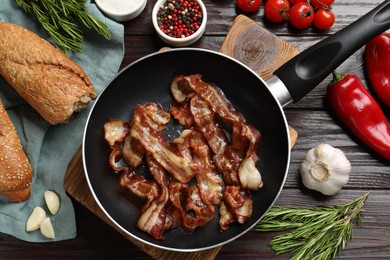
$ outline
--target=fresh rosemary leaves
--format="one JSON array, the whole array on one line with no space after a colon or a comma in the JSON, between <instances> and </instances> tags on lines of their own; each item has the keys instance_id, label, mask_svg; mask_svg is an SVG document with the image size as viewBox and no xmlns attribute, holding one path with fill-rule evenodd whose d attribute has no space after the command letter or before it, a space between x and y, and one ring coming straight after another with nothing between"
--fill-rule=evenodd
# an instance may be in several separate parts
<instances>
[{"instance_id":1,"label":"fresh rosemary leaves","mask_svg":"<svg viewBox=\"0 0 390 260\"><path fill-rule=\"evenodd\" d=\"M271 240L270 245L276 254L282 254L288 252L292 252L292 259L333 259L346 245L351 238L353 220L357 217L359 223L361 223L360 213L363 205L368 196L368 193L349 203L338 206L328 207L300 208L296 207L292 208L274 206L259 223L255 227L255 231L280 231L296 229L288 233L276 236Z\"/></svg>"},{"instance_id":2,"label":"fresh rosemary leaves","mask_svg":"<svg viewBox=\"0 0 390 260\"><path fill-rule=\"evenodd\" d=\"M92 28L105 38L110 39L111 35L107 25L102 22L89 13L84 4L87 0L19 0L15 0L18 5L27 13L31 13L35 15L39 22L44 28L56 44L61 51L65 52L70 51L81 52L82 48L82 43L84 38L82 30L79 27L78 22L82 22L86 27L90 29Z\"/></svg>"}]
</instances>

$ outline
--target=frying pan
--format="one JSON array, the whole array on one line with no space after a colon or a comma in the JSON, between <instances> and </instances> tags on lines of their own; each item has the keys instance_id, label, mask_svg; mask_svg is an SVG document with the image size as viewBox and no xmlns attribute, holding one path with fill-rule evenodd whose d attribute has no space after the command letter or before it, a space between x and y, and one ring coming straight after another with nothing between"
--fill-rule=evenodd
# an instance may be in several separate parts
<instances>
[{"instance_id":1,"label":"frying pan","mask_svg":"<svg viewBox=\"0 0 390 260\"><path fill-rule=\"evenodd\" d=\"M290 158L289 135L286 119L282 107L291 102L296 102L309 92L323 80L346 59L371 39L390 27L390 0L384 2L355 22L306 50L278 69L270 80L266 82L245 65L225 55L209 50L190 48L180 48L151 54L136 61L122 70L102 92L97 99L91 111L86 125L83 142L83 163L88 184L97 203L110 220L127 234L147 244L164 249L185 252L209 249L230 242L250 230L266 213L274 203L281 191L287 176ZM142 203L128 191L120 187L118 177L108 165L110 149L104 140L103 125L109 118L119 118L129 121L137 104L152 102L160 103L167 111L172 99L169 89L170 82L176 75L202 73L204 81L213 82L219 86L236 109L241 112L250 123L262 133L262 139L258 152L259 160L257 166L262 175L264 186L260 191L252 192L253 204L253 215L244 225L232 224L227 231L220 232L217 215L207 226L197 228L193 234L186 233L180 228L165 232L163 241L158 241L138 229L136 225ZM178 126L171 122L166 129L167 136L177 136ZM141 174L146 174L146 169L140 169Z\"/></svg>"}]
</instances>

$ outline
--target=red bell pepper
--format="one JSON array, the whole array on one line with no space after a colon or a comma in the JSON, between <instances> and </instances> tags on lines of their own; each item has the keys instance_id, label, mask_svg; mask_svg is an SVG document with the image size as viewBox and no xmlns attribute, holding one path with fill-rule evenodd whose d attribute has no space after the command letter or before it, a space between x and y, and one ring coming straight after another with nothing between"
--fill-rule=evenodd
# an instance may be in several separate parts
<instances>
[{"instance_id":1,"label":"red bell pepper","mask_svg":"<svg viewBox=\"0 0 390 260\"><path fill-rule=\"evenodd\" d=\"M379 99L383 101L386 105L390 107L390 33L384 33L379 35L372 40L366 44L364 53L365 57L365 61L368 77L372 87L374 91L377 95Z\"/></svg>"},{"instance_id":2,"label":"red bell pepper","mask_svg":"<svg viewBox=\"0 0 390 260\"><path fill-rule=\"evenodd\" d=\"M376 101L367 90L360 80L356 75L346 74L340 74L334 73L333 81L327 86L327 97L333 109L342 121L350 130L355 135L363 142L385 158L390 160L390 127L382 110Z\"/></svg>"}]
</instances>

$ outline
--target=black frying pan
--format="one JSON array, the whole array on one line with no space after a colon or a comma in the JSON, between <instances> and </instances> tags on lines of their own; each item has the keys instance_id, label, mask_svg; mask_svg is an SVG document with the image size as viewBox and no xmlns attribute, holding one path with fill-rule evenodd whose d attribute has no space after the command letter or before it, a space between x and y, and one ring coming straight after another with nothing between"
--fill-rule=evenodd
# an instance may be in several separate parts
<instances>
[{"instance_id":1,"label":"black frying pan","mask_svg":"<svg viewBox=\"0 0 390 260\"><path fill-rule=\"evenodd\" d=\"M94 198L105 213L115 224L128 234L148 244L164 249L187 252L208 249L227 243L242 235L253 227L271 207L282 190L288 171L290 156L288 128L282 107L291 101L296 102L328 76L341 63L371 39L390 27L390 0L388 0L354 23L303 52L277 70L276 75L266 83L248 67L229 57L216 52L200 49L185 48L155 53L145 57L131 64L119 73L115 79L105 88L96 101L91 112L86 126L83 143L83 160L85 173ZM137 104L152 102L160 103L167 110L172 99L169 89L169 84L175 75L201 73L205 81L214 82L219 86L237 110L262 133L262 139L258 153L260 159L257 166L263 176L264 186L260 191L252 193L254 203L252 216L244 225L234 224L225 232L219 232L218 216L204 227L198 229L192 234L187 234L180 228L166 232L164 241L156 240L136 227L136 224L142 203L119 185L118 177L108 165L109 148L104 140L103 125L110 118L130 119ZM168 126L167 133L172 136L177 135L177 126L173 123Z\"/></svg>"}]
</instances>

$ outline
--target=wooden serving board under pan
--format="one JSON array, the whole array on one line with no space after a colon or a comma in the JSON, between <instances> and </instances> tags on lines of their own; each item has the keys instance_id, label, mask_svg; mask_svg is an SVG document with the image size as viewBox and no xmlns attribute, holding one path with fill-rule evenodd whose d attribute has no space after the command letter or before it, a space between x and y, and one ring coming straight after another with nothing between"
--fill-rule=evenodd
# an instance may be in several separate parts
<instances>
[{"instance_id":1,"label":"wooden serving board under pan","mask_svg":"<svg viewBox=\"0 0 390 260\"><path fill-rule=\"evenodd\" d=\"M299 53L298 49L292 46L288 43L265 29L252 20L243 15L239 15L233 23L219 51L230 56L235 58L248 66L264 79L268 79L277 68ZM80 147L69 164L64 180L64 186L68 194L125 237L150 256L157 259L197 259L213 259L218 253L221 247L211 249L202 251L187 253L168 251L150 246L139 241L128 235L113 224L111 220L104 214L95 201L90 191L87 183L85 177L82 160L82 153ZM291 148L295 143L298 136L297 132L290 126Z\"/></svg>"}]
</instances>

